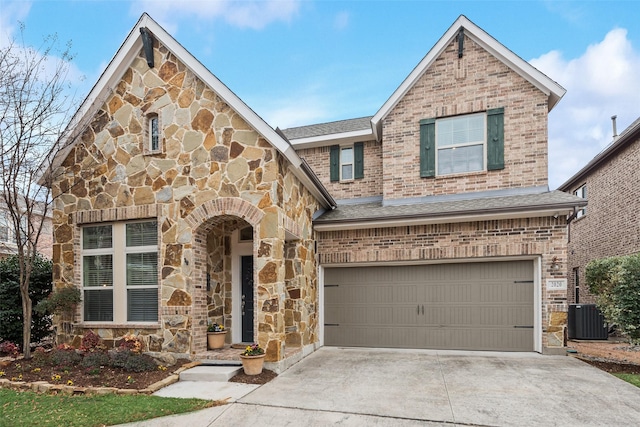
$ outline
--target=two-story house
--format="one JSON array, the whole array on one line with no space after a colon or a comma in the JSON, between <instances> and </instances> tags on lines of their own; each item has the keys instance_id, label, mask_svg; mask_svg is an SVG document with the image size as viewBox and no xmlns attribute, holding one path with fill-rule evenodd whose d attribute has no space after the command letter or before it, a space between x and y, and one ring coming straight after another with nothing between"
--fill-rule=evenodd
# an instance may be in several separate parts
<instances>
[{"instance_id":1,"label":"two-story house","mask_svg":"<svg viewBox=\"0 0 640 427\"><path fill-rule=\"evenodd\" d=\"M632 254L640 252L640 216L637 199L631 196L634 192L635 186L640 180L640 171L637 166L640 159L640 117L619 135L614 135L614 141L581 169L560 186L559 190L588 199L588 206L577 211L569 229L568 258L569 287L568 296L569 303L595 303L595 298L590 293L585 281L585 268L590 261L606 257Z\"/></svg>"},{"instance_id":2,"label":"two-story house","mask_svg":"<svg viewBox=\"0 0 640 427\"><path fill-rule=\"evenodd\" d=\"M566 218L585 200L559 191L547 190L547 116L566 91L461 15L374 116L275 131L145 13L137 23L74 118L72 138L47 175L54 194L54 278L56 286L78 286L84 294L70 341L78 341L86 329L96 330L109 344L130 331L142 337L148 350L175 352L194 358L216 358L215 352L207 352L205 332L208 321L223 322L229 331L227 343L259 342L275 370L323 345L561 352L566 322Z\"/></svg>"},{"instance_id":3,"label":"two-story house","mask_svg":"<svg viewBox=\"0 0 640 427\"><path fill-rule=\"evenodd\" d=\"M18 233L26 233L29 215L25 214L22 218L21 223L21 229L16 229L8 205L2 200L0 200L0 259L5 258L9 256L18 254L18 246L17 241ZM38 237L37 252L46 258L52 259L52 219L50 213L43 214L43 210L35 206L33 213L30 217L34 222L34 227L40 227L39 221L43 221L41 234ZM36 239L34 234L32 240ZM24 234L22 239L25 239Z\"/></svg>"}]
</instances>

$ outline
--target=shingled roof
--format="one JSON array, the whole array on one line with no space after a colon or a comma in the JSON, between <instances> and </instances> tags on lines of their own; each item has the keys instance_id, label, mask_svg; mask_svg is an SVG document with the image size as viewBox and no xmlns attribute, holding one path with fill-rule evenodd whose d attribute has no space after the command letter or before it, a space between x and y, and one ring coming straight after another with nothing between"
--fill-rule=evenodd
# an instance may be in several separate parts
<instances>
[{"instance_id":1,"label":"shingled roof","mask_svg":"<svg viewBox=\"0 0 640 427\"><path fill-rule=\"evenodd\" d=\"M371 130L371 123L372 115L364 117L337 121L290 128L282 130L286 137L290 140L337 134L356 131L367 130Z\"/></svg>"},{"instance_id":2,"label":"shingled roof","mask_svg":"<svg viewBox=\"0 0 640 427\"><path fill-rule=\"evenodd\" d=\"M543 213L547 215L560 214L558 215L570 214L574 208L586 205L586 200L560 191L549 191L535 194L509 195L511 196L473 198L462 200L449 200L437 199L433 202L425 202L402 205L385 205L380 201L358 204L339 205L336 209L327 212L314 221L314 226L320 231L343 228L339 225L351 226L355 223L361 223L357 228L367 228L366 222L376 223L375 227L379 226L379 222L393 222L408 221L412 223L449 222L455 222L455 217L462 221L466 221L497 218L501 215L506 215L511 218L516 218L519 212L529 217L540 216L533 213Z\"/></svg>"}]
</instances>

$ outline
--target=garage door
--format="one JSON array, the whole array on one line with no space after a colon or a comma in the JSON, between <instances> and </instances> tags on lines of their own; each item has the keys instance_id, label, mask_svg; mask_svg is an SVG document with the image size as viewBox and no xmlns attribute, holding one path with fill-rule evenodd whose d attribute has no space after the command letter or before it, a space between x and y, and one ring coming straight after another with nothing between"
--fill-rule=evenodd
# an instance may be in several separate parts
<instances>
[{"instance_id":1,"label":"garage door","mask_svg":"<svg viewBox=\"0 0 640 427\"><path fill-rule=\"evenodd\" d=\"M325 317L325 345L406 348L514 351L533 351L534 298L532 261L510 261L479 263L400 266L381 266L326 269L324 281Z\"/></svg>"}]
</instances>

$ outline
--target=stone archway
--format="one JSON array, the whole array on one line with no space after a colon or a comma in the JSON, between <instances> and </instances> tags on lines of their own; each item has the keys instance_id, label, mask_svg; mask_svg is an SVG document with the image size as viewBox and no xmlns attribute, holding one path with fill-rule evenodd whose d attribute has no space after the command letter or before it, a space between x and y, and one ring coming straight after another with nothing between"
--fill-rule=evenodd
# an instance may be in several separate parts
<instances>
[{"instance_id":1,"label":"stone archway","mask_svg":"<svg viewBox=\"0 0 640 427\"><path fill-rule=\"evenodd\" d=\"M224 230L228 231L236 229L244 224L252 225L255 234L264 215L263 212L248 202L241 199L231 198L222 198L207 202L192 211L185 221L192 231L192 268L190 279L193 292L192 311L192 354L203 354L206 350L206 330L208 317L207 302L207 274L209 250L207 243L209 235L215 230ZM254 242L253 252L256 256L256 246Z\"/></svg>"}]
</instances>

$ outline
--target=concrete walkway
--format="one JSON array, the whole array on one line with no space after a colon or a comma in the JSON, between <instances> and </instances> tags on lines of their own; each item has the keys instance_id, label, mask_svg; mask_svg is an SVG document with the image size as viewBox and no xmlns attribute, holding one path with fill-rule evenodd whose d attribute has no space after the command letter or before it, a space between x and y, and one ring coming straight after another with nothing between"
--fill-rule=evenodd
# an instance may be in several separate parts
<instances>
[{"instance_id":1,"label":"concrete walkway","mask_svg":"<svg viewBox=\"0 0 640 427\"><path fill-rule=\"evenodd\" d=\"M190 396L198 395L197 388L203 398L218 399L229 397L234 403L185 415L168 417L131 424L135 426L237 426L254 425L285 426L292 425L321 426L338 423L348 426L372 425L377 426L454 426L458 425L501 426L591 426L640 425L640 389L573 358L561 356L543 356L530 353L453 352L435 351L337 348L324 347L297 364L269 383L254 389L223 389L223 383L203 383L185 386ZM179 383L162 390L157 394L180 396L185 392L176 386L185 387Z\"/></svg>"}]
</instances>

